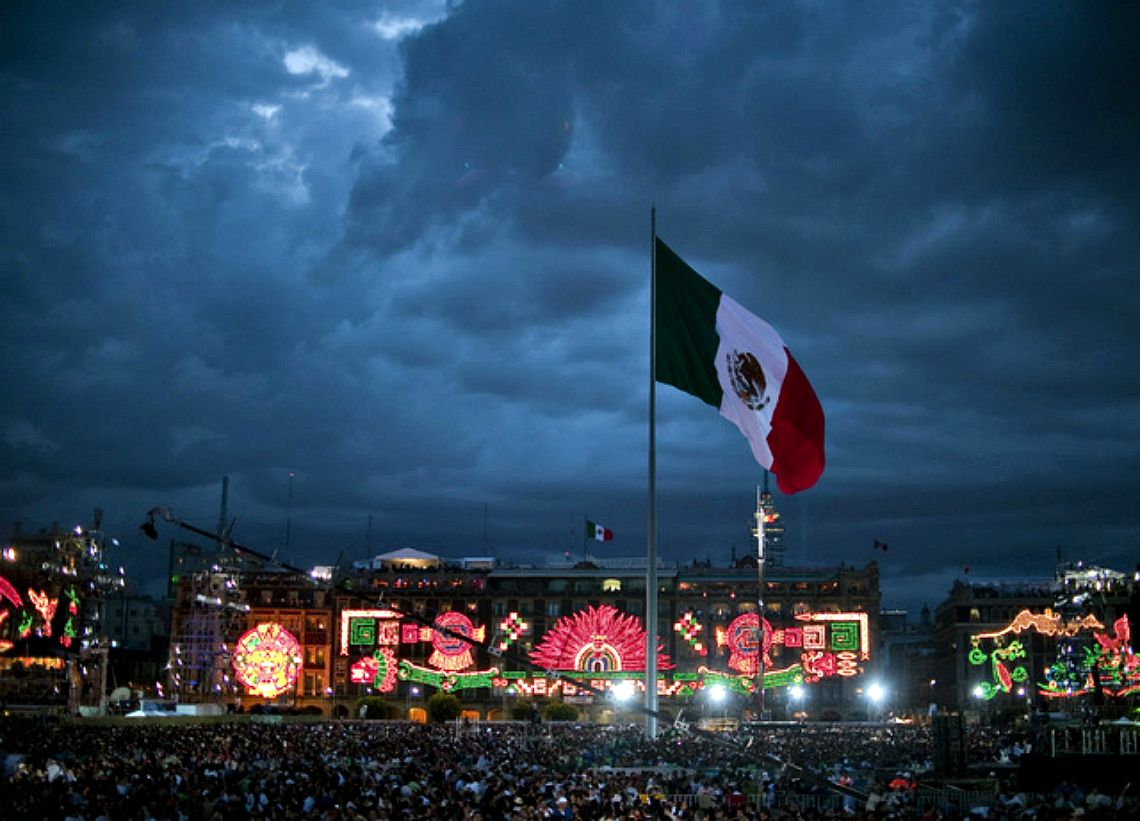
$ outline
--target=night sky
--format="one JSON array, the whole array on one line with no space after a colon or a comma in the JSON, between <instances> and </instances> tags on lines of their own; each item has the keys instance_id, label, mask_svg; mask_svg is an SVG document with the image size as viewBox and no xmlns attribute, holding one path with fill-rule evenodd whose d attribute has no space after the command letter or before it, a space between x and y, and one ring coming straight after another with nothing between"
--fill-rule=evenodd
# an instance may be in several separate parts
<instances>
[{"instance_id":1,"label":"night sky","mask_svg":"<svg viewBox=\"0 0 1140 821\"><path fill-rule=\"evenodd\" d=\"M1140 48L1140 4L1103 2L626 2L579 0L216 3L7 3L0 4L0 529L85 525L98 506L116 559L140 585L160 590L171 526L152 543L137 528L153 505L212 530L226 475L236 540L299 564L332 563L408 546L442 554L536 561L582 555L584 516L616 533L594 556L646 554L650 209L656 205L658 234L701 274L776 328L817 390L827 418L827 468L815 488L776 500L785 517L789 565L881 564L884 607L935 606L956 578L1049 577L1058 554L1130 571L1140 557ZM723 563L750 550L751 511L762 475L739 432L698 399L658 386L657 469L660 556Z\"/></svg>"}]
</instances>

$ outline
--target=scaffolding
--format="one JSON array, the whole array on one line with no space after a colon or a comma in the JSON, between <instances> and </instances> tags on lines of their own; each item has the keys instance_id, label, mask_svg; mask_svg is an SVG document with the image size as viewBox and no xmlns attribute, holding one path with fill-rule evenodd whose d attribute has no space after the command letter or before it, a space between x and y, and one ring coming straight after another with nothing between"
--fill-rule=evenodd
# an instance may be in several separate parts
<instances>
[{"instance_id":1,"label":"scaffolding","mask_svg":"<svg viewBox=\"0 0 1140 821\"><path fill-rule=\"evenodd\" d=\"M201 703L227 701L235 691L231 666L233 645L243 629L249 609L240 582L242 567L240 558L220 552L205 554L193 545L172 544L172 551L178 551L177 604L172 625L168 667L168 698L184 703Z\"/></svg>"}]
</instances>

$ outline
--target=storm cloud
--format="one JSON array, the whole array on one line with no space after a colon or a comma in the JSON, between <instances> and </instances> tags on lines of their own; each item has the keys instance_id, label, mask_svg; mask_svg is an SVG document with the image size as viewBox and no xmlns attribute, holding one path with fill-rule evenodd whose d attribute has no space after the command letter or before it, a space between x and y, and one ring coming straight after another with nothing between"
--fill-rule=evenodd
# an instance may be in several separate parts
<instances>
[{"instance_id":1,"label":"storm cloud","mask_svg":"<svg viewBox=\"0 0 1140 821\"><path fill-rule=\"evenodd\" d=\"M319 564L400 547L528 560L580 550L584 515L615 531L607 552L645 554L650 208L661 236L696 269L777 328L814 384L827 416L828 467L815 489L776 501L785 514L790 564L881 563L885 606L934 605L966 564L976 576L1048 576L1057 552L1130 570L1140 553L1136 483L1140 461L1138 244L1140 13L1132 4L934 2L861 4L410 0L403 2L66 6L12 1L0 9L0 238L0 461L0 522L30 530L87 521L98 506L131 574L144 583L165 565L136 527L153 504L209 527L217 518L221 477L229 475L238 540ZM698 400L660 387L657 439L661 555L673 561L744 553L759 470L738 433Z\"/></svg>"}]
</instances>

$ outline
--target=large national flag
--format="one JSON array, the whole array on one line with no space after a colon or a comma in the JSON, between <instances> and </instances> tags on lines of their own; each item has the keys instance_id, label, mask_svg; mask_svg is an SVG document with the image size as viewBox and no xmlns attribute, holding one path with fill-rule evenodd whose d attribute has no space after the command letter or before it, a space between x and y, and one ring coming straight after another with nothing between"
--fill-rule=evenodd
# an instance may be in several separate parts
<instances>
[{"instance_id":1,"label":"large national flag","mask_svg":"<svg viewBox=\"0 0 1140 821\"><path fill-rule=\"evenodd\" d=\"M824 415L817 396L794 358L772 326L739 305L692 269L660 239L656 237L656 380L694 395L719 409L721 415L736 425L747 439L758 463L775 474L780 491L791 494L812 487L824 471Z\"/></svg>"},{"instance_id":2,"label":"large national flag","mask_svg":"<svg viewBox=\"0 0 1140 821\"><path fill-rule=\"evenodd\" d=\"M585 520L585 534L586 538L598 541L609 541L613 539L613 531L591 521Z\"/></svg>"}]
</instances>

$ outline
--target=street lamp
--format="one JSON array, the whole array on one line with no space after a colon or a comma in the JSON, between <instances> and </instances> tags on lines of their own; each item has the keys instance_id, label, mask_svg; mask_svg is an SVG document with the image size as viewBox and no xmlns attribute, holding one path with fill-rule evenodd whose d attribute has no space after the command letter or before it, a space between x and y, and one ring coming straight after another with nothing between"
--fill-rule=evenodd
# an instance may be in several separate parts
<instances>
[{"instance_id":1,"label":"street lamp","mask_svg":"<svg viewBox=\"0 0 1140 821\"><path fill-rule=\"evenodd\" d=\"M715 705L720 705L722 721L727 720L727 689L723 684L717 683L711 686L709 690L709 699Z\"/></svg>"},{"instance_id":2,"label":"street lamp","mask_svg":"<svg viewBox=\"0 0 1140 821\"><path fill-rule=\"evenodd\" d=\"M876 715L880 713L882 705L887 696L887 688L881 683L876 681L871 683L866 689L865 694L871 703Z\"/></svg>"},{"instance_id":3,"label":"street lamp","mask_svg":"<svg viewBox=\"0 0 1140 821\"><path fill-rule=\"evenodd\" d=\"M803 705L807 695L806 689L801 684L794 684L788 688L788 695L792 708L792 713L793 717L804 718Z\"/></svg>"},{"instance_id":4,"label":"street lamp","mask_svg":"<svg viewBox=\"0 0 1140 821\"><path fill-rule=\"evenodd\" d=\"M615 684L612 688L614 699L620 703L625 703L629 701L634 697L636 690L633 681L626 679Z\"/></svg>"}]
</instances>

